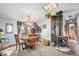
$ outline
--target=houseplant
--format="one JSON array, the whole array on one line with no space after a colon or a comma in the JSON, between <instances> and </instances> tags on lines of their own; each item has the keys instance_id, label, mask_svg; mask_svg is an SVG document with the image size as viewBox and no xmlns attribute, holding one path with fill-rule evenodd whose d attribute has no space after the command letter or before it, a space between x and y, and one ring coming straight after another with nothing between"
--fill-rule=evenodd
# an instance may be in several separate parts
<instances>
[{"instance_id":1,"label":"houseplant","mask_svg":"<svg viewBox=\"0 0 79 59\"><path fill-rule=\"evenodd\" d=\"M42 38L42 44L46 46L49 46L50 44L49 40L48 40L44 38Z\"/></svg>"},{"instance_id":2,"label":"houseplant","mask_svg":"<svg viewBox=\"0 0 79 59\"><path fill-rule=\"evenodd\" d=\"M50 12L48 12L44 15L48 18L50 18L52 13Z\"/></svg>"}]
</instances>

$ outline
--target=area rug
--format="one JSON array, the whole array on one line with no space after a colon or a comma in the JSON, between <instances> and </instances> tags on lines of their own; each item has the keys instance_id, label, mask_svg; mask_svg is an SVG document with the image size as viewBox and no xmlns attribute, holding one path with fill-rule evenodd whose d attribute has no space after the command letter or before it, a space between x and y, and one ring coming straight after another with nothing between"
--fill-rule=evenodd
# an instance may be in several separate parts
<instances>
[{"instance_id":1,"label":"area rug","mask_svg":"<svg viewBox=\"0 0 79 59\"><path fill-rule=\"evenodd\" d=\"M41 44L37 44L39 45L36 45L36 49L27 49L23 50L21 49L20 53L18 49L17 51L15 46L14 46L6 49L2 51L4 57L5 56L72 56L72 54L68 54L60 52L61 51L66 51L68 49L60 49L60 51L56 50L60 48L56 47L51 46L53 45L49 46L45 46Z\"/></svg>"}]
</instances>

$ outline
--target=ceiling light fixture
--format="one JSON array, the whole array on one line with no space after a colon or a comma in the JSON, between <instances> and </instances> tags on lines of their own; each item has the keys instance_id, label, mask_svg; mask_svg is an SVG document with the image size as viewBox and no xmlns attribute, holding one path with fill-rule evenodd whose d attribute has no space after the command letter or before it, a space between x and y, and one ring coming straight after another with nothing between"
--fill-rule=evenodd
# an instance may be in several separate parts
<instances>
[{"instance_id":1,"label":"ceiling light fixture","mask_svg":"<svg viewBox=\"0 0 79 59\"><path fill-rule=\"evenodd\" d=\"M45 7L44 5L44 9L47 11L50 11L57 7L57 4L55 3L48 3Z\"/></svg>"},{"instance_id":2,"label":"ceiling light fixture","mask_svg":"<svg viewBox=\"0 0 79 59\"><path fill-rule=\"evenodd\" d=\"M24 23L27 24L28 26L32 26L32 22L30 20L30 15L26 16L28 17L28 21Z\"/></svg>"}]
</instances>

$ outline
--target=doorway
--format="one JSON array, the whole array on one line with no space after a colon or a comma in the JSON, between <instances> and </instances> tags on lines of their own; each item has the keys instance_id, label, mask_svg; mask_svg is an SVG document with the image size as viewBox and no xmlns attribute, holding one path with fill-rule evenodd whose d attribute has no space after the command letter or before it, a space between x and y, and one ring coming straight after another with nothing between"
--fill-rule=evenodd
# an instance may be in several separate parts
<instances>
[{"instance_id":1,"label":"doorway","mask_svg":"<svg viewBox=\"0 0 79 59\"><path fill-rule=\"evenodd\" d=\"M75 18L67 20L66 21L66 27L67 31L66 32L67 34L66 35L68 36L71 30L72 31L76 34L76 38L77 36L77 19Z\"/></svg>"}]
</instances>

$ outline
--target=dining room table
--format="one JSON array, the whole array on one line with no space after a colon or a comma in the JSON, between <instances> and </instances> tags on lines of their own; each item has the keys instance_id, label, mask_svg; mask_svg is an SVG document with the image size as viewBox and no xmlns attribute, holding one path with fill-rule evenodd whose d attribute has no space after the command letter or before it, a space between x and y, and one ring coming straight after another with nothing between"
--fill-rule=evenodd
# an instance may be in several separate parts
<instances>
[{"instance_id":1,"label":"dining room table","mask_svg":"<svg viewBox=\"0 0 79 59\"><path fill-rule=\"evenodd\" d=\"M29 40L29 37L27 36L23 36L19 37L20 39L21 40L25 41Z\"/></svg>"},{"instance_id":2,"label":"dining room table","mask_svg":"<svg viewBox=\"0 0 79 59\"><path fill-rule=\"evenodd\" d=\"M36 39L38 37L36 36L30 36L32 37L26 36L22 36L18 38L20 38L20 40L26 41L30 40L29 41L33 39Z\"/></svg>"}]
</instances>

